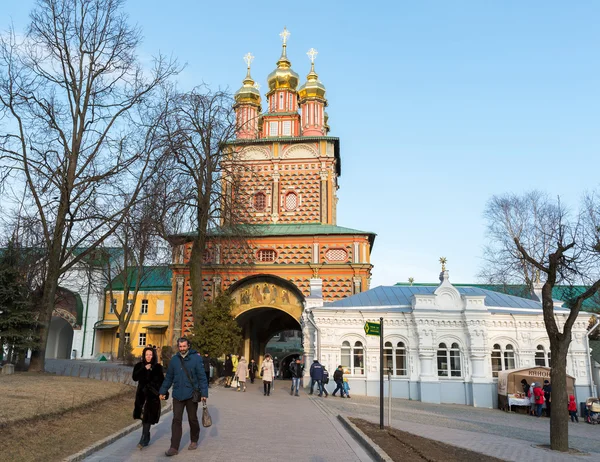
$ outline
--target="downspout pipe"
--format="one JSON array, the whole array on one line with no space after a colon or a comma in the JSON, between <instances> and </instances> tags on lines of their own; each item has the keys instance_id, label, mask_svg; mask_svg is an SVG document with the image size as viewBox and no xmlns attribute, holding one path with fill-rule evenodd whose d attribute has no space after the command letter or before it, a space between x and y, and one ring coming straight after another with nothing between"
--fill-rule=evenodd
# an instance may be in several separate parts
<instances>
[{"instance_id":1,"label":"downspout pipe","mask_svg":"<svg viewBox=\"0 0 600 462\"><path fill-rule=\"evenodd\" d=\"M594 325L588 332L586 336L586 343L588 358L589 373L590 381L590 385L592 397L596 398L596 387L594 383L593 376L593 366L592 362L593 360L591 355L590 346L590 342L589 342L591 334L600 326L600 317L596 317L596 321Z\"/></svg>"},{"instance_id":2,"label":"downspout pipe","mask_svg":"<svg viewBox=\"0 0 600 462\"><path fill-rule=\"evenodd\" d=\"M88 273L88 287L86 301L86 306L84 322L83 331L82 349L80 355L81 358L83 358L85 354L85 346L86 336L88 317L89 307L89 303L91 287L91 277ZM92 357L93 355L93 349L92 351Z\"/></svg>"}]
</instances>

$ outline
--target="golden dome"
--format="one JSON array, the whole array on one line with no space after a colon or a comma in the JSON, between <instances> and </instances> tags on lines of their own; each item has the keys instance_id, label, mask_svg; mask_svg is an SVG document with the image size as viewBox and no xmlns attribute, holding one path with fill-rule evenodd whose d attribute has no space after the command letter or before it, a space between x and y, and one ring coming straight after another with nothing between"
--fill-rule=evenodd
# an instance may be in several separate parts
<instances>
[{"instance_id":1,"label":"golden dome","mask_svg":"<svg viewBox=\"0 0 600 462\"><path fill-rule=\"evenodd\" d=\"M311 65L311 69L307 77L306 83L301 86L298 90L299 98L301 103L307 99L317 99L321 100L326 104L325 94L326 90L325 87L319 79L314 69L314 61Z\"/></svg>"},{"instance_id":2,"label":"golden dome","mask_svg":"<svg viewBox=\"0 0 600 462\"><path fill-rule=\"evenodd\" d=\"M290 34L285 27L284 30L280 35L283 41L282 53L277 63L277 68L268 75L269 93L281 89L296 90L299 80L299 75L291 69L291 63L287 57L287 39Z\"/></svg>"},{"instance_id":3,"label":"golden dome","mask_svg":"<svg viewBox=\"0 0 600 462\"><path fill-rule=\"evenodd\" d=\"M261 101L260 91L256 87L256 83L252 78L250 74L250 67L248 67L246 78L243 81L243 86L236 92L234 96L235 102L235 106L243 104L251 104L260 107Z\"/></svg>"}]
</instances>

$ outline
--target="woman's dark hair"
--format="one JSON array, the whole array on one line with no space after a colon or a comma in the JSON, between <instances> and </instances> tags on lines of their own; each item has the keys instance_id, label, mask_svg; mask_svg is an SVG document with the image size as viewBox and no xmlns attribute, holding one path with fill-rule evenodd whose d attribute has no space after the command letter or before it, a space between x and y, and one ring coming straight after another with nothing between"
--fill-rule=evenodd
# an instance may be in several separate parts
<instances>
[{"instance_id":1,"label":"woman's dark hair","mask_svg":"<svg viewBox=\"0 0 600 462\"><path fill-rule=\"evenodd\" d=\"M142 355L142 361L145 365L146 361L146 360L145 356L147 351L153 352L152 353L152 358L150 364L155 365L157 362L157 357L156 352L153 348L148 346L149 347L144 348Z\"/></svg>"}]
</instances>

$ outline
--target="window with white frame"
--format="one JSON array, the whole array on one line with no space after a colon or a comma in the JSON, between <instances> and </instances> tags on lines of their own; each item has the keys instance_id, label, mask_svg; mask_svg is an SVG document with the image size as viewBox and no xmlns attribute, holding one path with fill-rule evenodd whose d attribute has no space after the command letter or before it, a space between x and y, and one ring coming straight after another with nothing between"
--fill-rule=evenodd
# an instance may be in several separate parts
<instances>
[{"instance_id":1,"label":"window with white frame","mask_svg":"<svg viewBox=\"0 0 600 462\"><path fill-rule=\"evenodd\" d=\"M549 348L546 352L546 348L542 345L538 345L536 350L535 357L535 365L537 366L550 367L550 353Z\"/></svg>"},{"instance_id":2,"label":"window with white frame","mask_svg":"<svg viewBox=\"0 0 600 462\"><path fill-rule=\"evenodd\" d=\"M149 304L147 299L143 299L141 303L141 314L148 314L148 306Z\"/></svg>"},{"instance_id":3,"label":"window with white frame","mask_svg":"<svg viewBox=\"0 0 600 462\"><path fill-rule=\"evenodd\" d=\"M280 94L279 92L279 109L282 110L284 109L284 95L282 91Z\"/></svg>"},{"instance_id":4,"label":"window with white frame","mask_svg":"<svg viewBox=\"0 0 600 462\"><path fill-rule=\"evenodd\" d=\"M129 343L130 341L130 333L125 333L125 343ZM120 338L120 334L118 331L116 334L116 338L118 339Z\"/></svg>"},{"instance_id":5,"label":"window with white frame","mask_svg":"<svg viewBox=\"0 0 600 462\"><path fill-rule=\"evenodd\" d=\"M462 377L461 361L461 357L459 345L456 343L451 344L450 348L447 347L446 343L440 343L437 352L438 374L439 377Z\"/></svg>"},{"instance_id":6,"label":"window with white frame","mask_svg":"<svg viewBox=\"0 0 600 462\"><path fill-rule=\"evenodd\" d=\"M291 121L287 120L289 121L283 121L282 126L282 134L285 136L291 136Z\"/></svg>"},{"instance_id":7,"label":"window with white frame","mask_svg":"<svg viewBox=\"0 0 600 462\"><path fill-rule=\"evenodd\" d=\"M276 121L271 121L269 124L269 136L277 136L278 134L278 122Z\"/></svg>"},{"instance_id":8,"label":"window with white frame","mask_svg":"<svg viewBox=\"0 0 600 462\"><path fill-rule=\"evenodd\" d=\"M345 341L342 343L341 354L341 364L346 371L350 371L350 375L364 375L365 370L364 359L364 348L362 342L356 341L352 347L350 341Z\"/></svg>"},{"instance_id":9,"label":"window with white frame","mask_svg":"<svg viewBox=\"0 0 600 462\"><path fill-rule=\"evenodd\" d=\"M491 355L492 371L493 377L498 377L498 373L499 371L515 369L516 365L515 352L514 346L511 344L507 344L503 347L499 344L494 344Z\"/></svg>"},{"instance_id":10,"label":"window with white frame","mask_svg":"<svg viewBox=\"0 0 600 462\"><path fill-rule=\"evenodd\" d=\"M403 376L407 375L406 358L406 348L404 342L397 342L396 345L389 341L384 344L384 374L391 370L391 374L395 376Z\"/></svg>"},{"instance_id":11,"label":"window with white frame","mask_svg":"<svg viewBox=\"0 0 600 462\"><path fill-rule=\"evenodd\" d=\"M146 346L146 333L140 333L139 336L138 342L138 346Z\"/></svg>"},{"instance_id":12,"label":"window with white frame","mask_svg":"<svg viewBox=\"0 0 600 462\"><path fill-rule=\"evenodd\" d=\"M117 305L117 301L116 299L112 299L110 304L109 311L110 314L114 314Z\"/></svg>"}]
</instances>

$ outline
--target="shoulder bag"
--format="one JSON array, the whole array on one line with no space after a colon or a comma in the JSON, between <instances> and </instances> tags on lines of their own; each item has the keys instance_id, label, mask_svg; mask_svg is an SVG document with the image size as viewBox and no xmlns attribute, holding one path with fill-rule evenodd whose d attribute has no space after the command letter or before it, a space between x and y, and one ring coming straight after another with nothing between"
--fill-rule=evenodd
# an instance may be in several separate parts
<instances>
[{"instance_id":1,"label":"shoulder bag","mask_svg":"<svg viewBox=\"0 0 600 462\"><path fill-rule=\"evenodd\" d=\"M181 361L182 367L193 389L192 396L192 401L196 403L200 402L201 400L202 394L201 396L201 391L196 388L189 374L185 365L184 360L180 355L179 357Z\"/></svg>"}]
</instances>

